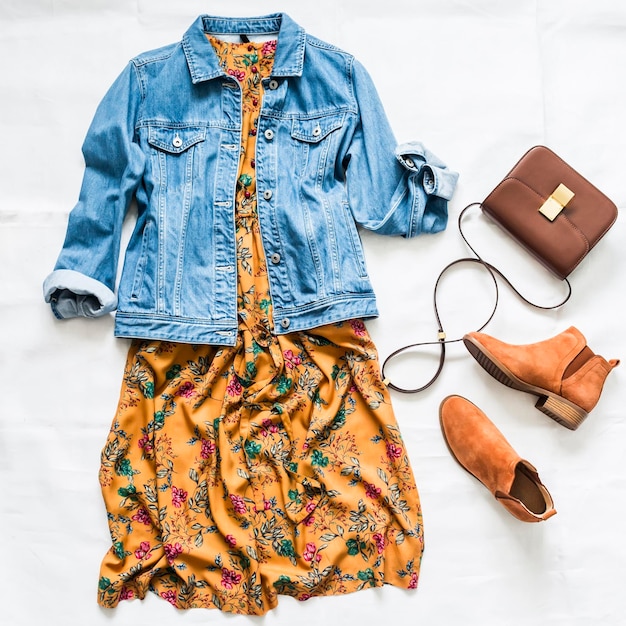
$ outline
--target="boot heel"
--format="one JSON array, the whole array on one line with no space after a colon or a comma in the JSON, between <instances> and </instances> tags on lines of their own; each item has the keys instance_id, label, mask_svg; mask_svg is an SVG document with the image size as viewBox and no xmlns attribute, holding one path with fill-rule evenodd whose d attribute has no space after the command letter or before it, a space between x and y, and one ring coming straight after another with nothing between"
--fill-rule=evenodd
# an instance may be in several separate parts
<instances>
[{"instance_id":1,"label":"boot heel","mask_svg":"<svg viewBox=\"0 0 626 626\"><path fill-rule=\"evenodd\" d=\"M570 430L576 430L589 414L581 408L566 400L557 396L540 396L535 406L539 410Z\"/></svg>"}]
</instances>

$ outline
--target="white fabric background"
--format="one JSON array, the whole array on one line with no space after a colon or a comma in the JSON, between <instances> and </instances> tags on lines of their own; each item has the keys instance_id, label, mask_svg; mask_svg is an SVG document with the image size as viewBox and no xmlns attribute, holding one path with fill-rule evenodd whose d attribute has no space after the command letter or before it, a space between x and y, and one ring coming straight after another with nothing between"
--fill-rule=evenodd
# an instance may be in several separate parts
<instances>
[{"instance_id":1,"label":"white fabric background","mask_svg":"<svg viewBox=\"0 0 626 626\"><path fill-rule=\"evenodd\" d=\"M0 621L8 626L32 624L63 625L251 624L262 621L203 609L181 613L154 595L106 611L96 605L97 570L110 541L97 478L100 452L116 407L127 343L112 337L112 319L56 321L41 298L41 282L54 265L82 176L81 143L99 99L132 55L179 39L198 13L259 15L284 9L310 32L355 54L371 72L399 141L419 139L461 174L447 232L407 241L363 234L370 271L379 296L381 316L368 324L382 358L404 343L437 338L430 296L438 271L448 262L467 253L455 227L462 206L483 198L529 146L548 144L625 210L626 130L626 7L622 0L386 0L244 1L156 0L4 0L0 6L0 334L0 552ZM534 398L496 384L457 343L438 383L418 396L393 395L395 410L410 453L424 508L426 547L417 594L387 587L342 597L313 599L304 604L285 597L263 624L426 624L587 625L626 624L624 513L626 505L624 390L626 363L609 375L600 403L577 432L568 431L533 408ZM571 277L574 295L563 309L549 313L531 310L503 289L501 308L486 331L512 343L535 342L575 325L587 336L591 348L606 357L626 357L624 276L626 227L623 213L612 230ZM536 526L512 518L475 479L458 467L443 444L438 421L438 403L449 393L463 394L484 409L520 454L535 464L555 500L558 516ZM491 283L478 269L464 268L445 280L441 295L444 323L451 338L477 328L489 309ZM495 257L530 298L555 302L561 286L487 223L472 219L467 228L480 250L495 249ZM397 383L416 384L429 378L435 360L425 356L399 361L390 373Z\"/></svg>"}]
</instances>

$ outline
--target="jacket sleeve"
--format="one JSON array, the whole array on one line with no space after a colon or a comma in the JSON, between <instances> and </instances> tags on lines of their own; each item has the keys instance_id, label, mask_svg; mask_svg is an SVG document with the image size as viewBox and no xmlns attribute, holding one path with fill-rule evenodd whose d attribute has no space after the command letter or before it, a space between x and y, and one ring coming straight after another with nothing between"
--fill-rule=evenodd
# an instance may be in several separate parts
<instances>
[{"instance_id":1,"label":"jacket sleeve","mask_svg":"<svg viewBox=\"0 0 626 626\"><path fill-rule=\"evenodd\" d=\"M140 85L134 64L129 63L107 92L97 109L83 145L85 170L78 202L70 213L65 241L53 272L45 279L43 287L45 300L50 303L54 314L60 319L79 316L92 317L104 315L117 308L115 285L123 220L144 170L144 156L135 140L135 122L141 98Z\"/></svg>"},{"instance_id":2,"label":"jacket sleeve","mask_svg":"<svg viewBox=\"0 0 626 626\"><path fill-rule=\"evenodd\" d=\"M447 224L448 215L447 204L455 189L458 174L450 169L418 141L397 145L381 102L371 79L359 61L354 61L352 67L352 87L358 110L358 116L355 127L343 159L347 184L348 201L355 221L364 228L383 234L410 237L423 233L433 233L443 230Z\"/></svg>"}]
</instances>

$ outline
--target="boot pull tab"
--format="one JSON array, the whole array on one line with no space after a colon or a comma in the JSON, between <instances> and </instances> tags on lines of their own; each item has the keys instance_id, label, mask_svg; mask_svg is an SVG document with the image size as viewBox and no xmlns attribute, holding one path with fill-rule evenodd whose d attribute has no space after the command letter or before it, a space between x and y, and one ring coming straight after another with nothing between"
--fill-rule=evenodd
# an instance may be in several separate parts
<instances>
[{"instance_id":1,"label":"boot pull tab","mask_svg":"<svg viewBox=\"0 0 626 626\"><path fill-rule=\"evenodd\" d=\"M612 369L616 367L620 364L620 360L618 359L612 359L608 361L608 362L611 368Z\"/></svg>"}]
</instances>

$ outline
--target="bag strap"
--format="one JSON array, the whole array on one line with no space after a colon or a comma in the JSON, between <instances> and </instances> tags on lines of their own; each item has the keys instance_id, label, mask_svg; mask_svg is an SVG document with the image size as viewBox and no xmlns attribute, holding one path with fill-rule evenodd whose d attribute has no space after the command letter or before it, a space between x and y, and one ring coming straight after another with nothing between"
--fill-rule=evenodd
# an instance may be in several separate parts
<instances>
[{"instance_id":1,"label":"bag strap","mask_svg":"<svg viewBox=\"0 0 626 626\"><path fill-rule=\"evenodd\" d=\"M475 332L481 332L492 320L496 312L499 301L499 290L497 277L504 281L515 294L523 301L529 305L542 310L552 310L560 307L568 301L572 293L571 285L566 277L564 281L567 286L567 293L563 300L557 304L549 306L537 304L526 298L498 268L483 259L469 242L462 228L462 220L467 211L474 206L482 206L478 201L466 206L458 216L458 228L462 238L468 247L475 256L462 258L453 261L444 267L437 278L433 292L433 304L435 316L438 327L438 341L419 342L404 346L391 353L384 361L381 370L383 381L389 388L402 393L418 393L428 388L437 380L444 366L446 353L446 344L457 343L463 340L463 338L447 339L441 320L437 299L438 290L442 279L448 270L457 265L464 263L471 263L478 264L485 268L490 275L494 285L495 295L494 305L486 321ZM438 345L440 349L438 366L433 376L426 384L414 389L406 389L393 384L385 375L385 368L392 359L404 352L413 348L431 345Z\"/></svg>"}]
</instances>

